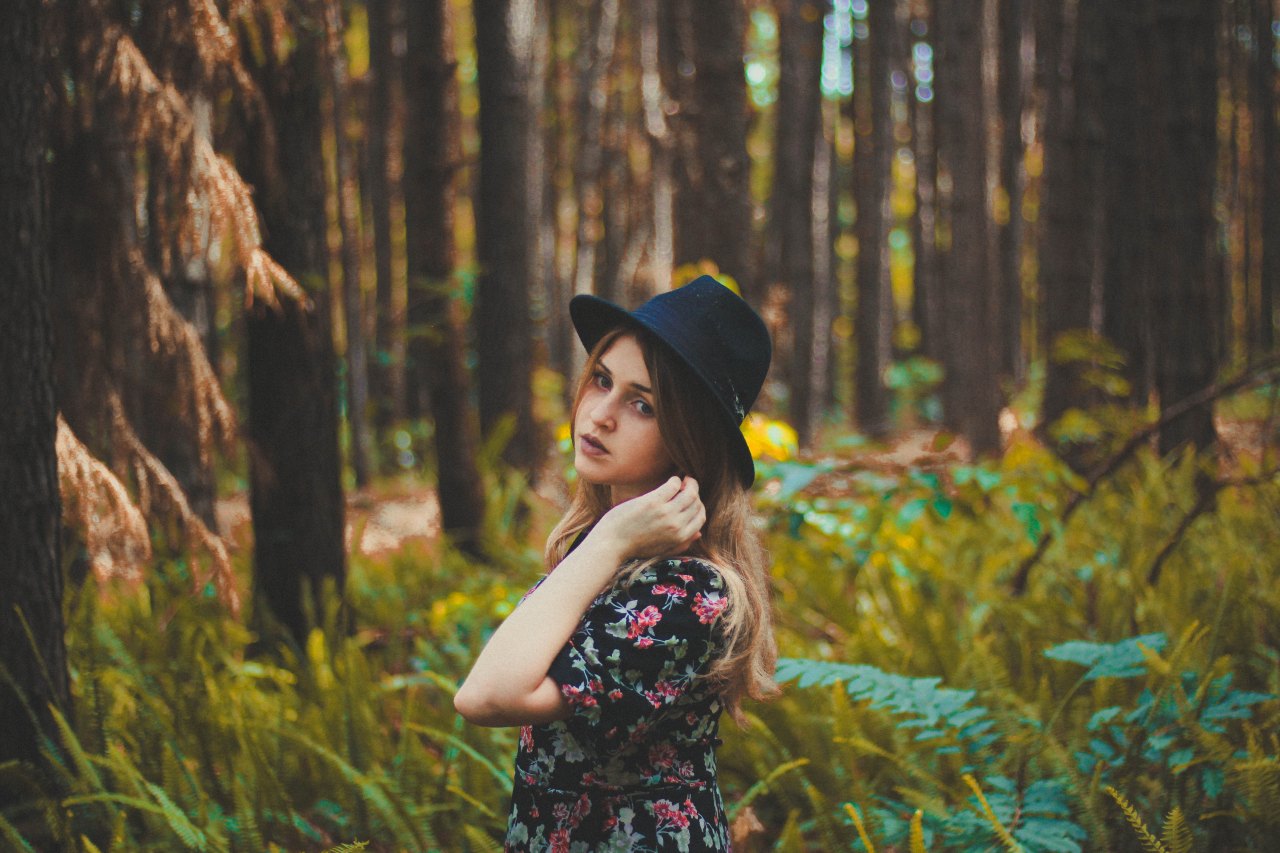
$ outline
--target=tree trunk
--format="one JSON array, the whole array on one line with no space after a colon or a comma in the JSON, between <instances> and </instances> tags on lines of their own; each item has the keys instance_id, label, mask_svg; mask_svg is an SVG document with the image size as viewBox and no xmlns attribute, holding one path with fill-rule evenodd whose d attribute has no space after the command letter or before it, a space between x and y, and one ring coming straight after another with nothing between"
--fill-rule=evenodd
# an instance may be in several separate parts
<instances>
[{"instance_id":1,"label":"tree trunk","mask_svg":"<svg viewBox=\"0 0 1280 853\"><path fill-rule=\"evenodd\" d=\"M338 404L328 289L324 167L321 143L324 130L321 86L325 78L323 6L314 2L300 7L294 47L282 64L276 64L274 51L266 51L267 65L254 70L276 132L259 134L251 156L242 157L245 179L257 189L265 249L306 289L310 302L305 306L284 300L277 311L259 301L246 319L249 409L250 507L254 528L254 600L266 606L300 644L311 627L325 616L322 583L332 581L334 594L341 595L345 579L344 510L338 430ZM309 592L312 613L308 614L302 597Z\"/></svg>"},{"instance_id":2,"label":"tree trunk","mask_svg":"<svg viewBox=\"0 0 1280 853\"><path fill-rule=\"evenodd\" d=\"M1042 322L1048 354L1045 387L1040 423L1047 430L1069 409L1084 408L1094 401L1091 391L1082 381L1082 374L1092 363L1082 345L1086 333L1097 331L1093 318L1101 296L1103 183L1106 153L1101 121L1104 30L1105 21L1099 0L1081 0L1058 8L1064 19L1058 30L1062 33L1057 73L1050 69L1045 141L1044 227L1040 270Z\"/></svg>"},{"instance_id":3,"label":"tree trunk","mask_svg":"<svg viewBox=\"0 0 1280 853\"><path fill-rule=\"evenodd\" d=\"M1257 168L1260 201L1260 265L1257 332L1255 351L1259 355L1270 352L1276 345L1276 334L1280 319L1277 314L1277 291L1280 287L1280 135L1277 131L1277 73L1274 58L1280 49L1280 32L1275 27L1272 0L1252 0L1253 24L1252 28L1256 44L1251 66L1253 75L1250 90L1254 99L1251 108L1256 134L1254 148L1260 161Z\"/></svg>"},{"instance_id":4,"label":"tree trunk","mask_svg":"<svg viewBox=\"0 0 1280 853\"><path fill-rule=\"evenodd\" d=\"M393 29L392 0L367 0L370 62L370 92L365 170L374 242L375 291L374 334L371 350L374 355L370 379L375 428L378 433L385 434L393 423L405 417L404 327L393 270L391 161L393 148L391 140L392 119L399 66L392 52Z\"/></svg>"},{"instance_id":5,"label":"tree trunk","mask_svg":"<svg viewBox=\"0 0 1280 853\"><path fill-rule=\"evenodd\" d=\"M823 38L823 10L815 0L778 0L779 36L779 74L773 187L770 196L770 238L766 243L766 283L784 288L789 298L789 322L793 343L786 362L789 386L789 417L802 447L810 446L813 436L813 383L812 378L815 304L814 291L813 185L815 140L821 133L821 69Z\"/></svg>"},{"instance_id":6,"label":"tree trunk","mask_svg":"<svg viewBox=\"0 0 1280 853\"><path fill-rule=\"evenodd\" d=\"M1103 282L1102 328L1104 336L1124 354L1123 374L1129 384L1127 399L1139 408L1148 401L1153 384L1152 321L1143 243L1149 226L1148 210L1138 201L1144 197L1142 165L1139 156L1149 129L1147 107L1139 93L1139 71L1136 61L1140 40L1145 39L1141 6L1127 3L1102 3L1106 64L1102 110L1106 130L1105 175L1103 182L1105 234Z\"/></svg>"},{"instance_id":7,"label":"tree trunk","mask_svg":"<svg viewBox=\"0 0 1280 853\"><path fill-rule=\"evenodd\" d=\"M938 229L937 160L934 59L936 55L929 42L921 40L913 44L912 55L914 83L912 87L912 133L916 178L916 209L911 222L914 249L912 317L919 334L918 352L940 364L943 359L943 313L939 277L937 235ZM919 21L929 33L935 32L929 3L925 8L925 19Z\"/></svg>"},{"instance_id":8,"label":"tree trunk","mask_svg":"<svg viewBox=\"0 0 1280 853\"><path fill-rule=\"evenodd\" d=\"M742 286L750 289L751 203L746 142L748 116L743 58L745 11L740 0L678 0L660 6L660 54L664 89L678 107L670 117L674 148L673 238L675 266L708 260Z\"/></svg>"},{"instance_id":9,"label":"tree trunk","mask_svg":"<svg viewBox=\"0 0 1280 853\"><path fill-rule=\"evenodd\" d=\"M0 433L5 439L0 458L0 479L6 494L0 505L0 586L5 590L0 612L0 765L12 760L41 764L41 733L57 740L50 707L69 712L70 698L62 606L63 580L59 539L61 511L55 443L57 415L54 380L49 247L44 208L43 73L40 0L12 0L0 9L0 127L0 242L0 398ZM0 783L0 807L11 805L21 794Z\"/></svg>"},{"instance_id":10,"label":"tree trunk","mask_svg":"<svg viewBox=\"0 0 1280 853\"><path fill-rule=\"evenodd\" d=\"M538 131L531 96L538 0L476 0L474 7L479 98L480 173L476 206L476 247L480 270L474 316L478 360L480 426L487 437L506 418L515 418L514 432L504 451L504 459L513 466L532 474L539 456L532 407L533 338L530 311L530 293L537 266L534 250L537 233L535 217L542 204L532 205L537 174L532 158Z\"/></svg>"},{"instance_id":11,"label":"tree trunk","mask_svg":"<svg viewBox=\"0 0 1280 853\"><path fill-rule=\"evenodd\" d=\"M1147 36L1138 50L1145 66L1146 97L1155 117L1142 152L1148 176L1146 203L1152 215L1147 245L1156 333L1156 383L1163 411L1213 382L1217 368L1214 307L1217 303L1208 283L1221 280L1213 271L1213 194L1216 160L1217 73L1215 60L1218 4L1210 0L1149 0ZM1160 433L1160 451L1167 453L1190 442L1203 450L1216 440L1211 407L1200 407L1168 424Z\"/></svg>"},{"instance_id":12,"label":"tree trunk","mask_svg":"<svg viewBox=\"0 0 1280 853\"><path fill-rule=\"evenodd\" d=\"M1026 32L1028 0L1000 0L998 20L999 30L998 113L1001 127L999 181L1002 202L997 206L998 277L1001 288L999 318L999 367L1001 374L1020 383L1025 376L1026 359L1022 341L1022 256L1024 229L1022 212L1025 177L1023 166L1025 151L1022 130L1027 78L1022 55Z\"/></svg>"},{"instance_id":13,"label":"tree trunk","mask_svg":"<svg viewBox=\"0 0 1280 853\"><path fill-rule=\"evenodd\" d=\"M339 0L325 0L326 54L333 124L336 173L336 202L340 235L341 287L346 339L345 343L347 419L350 431L350 459L358 489L368 485L371 473L373 446L368 407L369 379L363 298L360 273L360 241L358 220L359 190L356 181L355 160L346 130L347 117L347 66L342 36L342 16Z\"/></svg>"},{"instance_id":14,"label":"tree trunk","mask_svg":"<svg viewBox=\"0 0 1280 853\"><path fill-rule=\"evenodd\" d=\"M862 38L855 33L853 121L855 134L854 153L854 188L857 239L855 337L856 352L855 387L855 422L861 431L878 439L889 431L888 396L883 378L890 359L892 304L887 273L885 204L890 179L893 138L890 113L889 46L893 42L894 10L889 4L872 2L868 8L868 34Z\"/></svg>"},{"instance_id":15,"label":"tree trunk","mask_svg":"<svg viewBox=\"0 0 1280 853\"><path fill-rule=\"evenodd\" d=\"M966 437L976 455L997 451L1000 445L998 422L1000 399L995 367L994 332L991 322L991 266L988 254L990 224L986 192L986 135L988 123L983 95L981 17L960 0L938 0L936 6L937 94L939 106L937 129L940 183L944 174L951 191L939 199L945 213L943 242L940 251L942 303L946 327L943 334L944 408L948 425Z\"/></svg>"},{"instance_id":16,"label":"tree trunk","mask_svg":"<svg viewBox=\"0 0 1280 853\"><path fill-rule=\"evenodd\" d=\"M674 260L674 200L675 188L673 169L675 139L666 116L666 109L671 94L665 87L663 79L663 53L672 47L662 33L662 18L657 0L640 0L639 36L645 130L650 142L652 202L652 243L650 251L650 266L653 292L664 292L670 289Z\"/></svg>"},{"instance_id":17,"label":"tree trunk","mask_svg":"<svg viewBox=\"0 0 1280 853\"><path fill-rule=\"evenodd\" d=\"M464 550L479 554L479 536L484 510L483 486L477 465L478 427L474 417L465 362L466 345L457 302L451 289L456 265L454 234L455 182L460 160L458 141L458 91L449 0L416 0L407 6L408 60L406 70L407 90L419 94L407 103L404 145L407 260L412 298L409 309L414 342L411 348L415 371L426 377L435 427L434 434L443 530Z\"/></svg>"}]
</instances>

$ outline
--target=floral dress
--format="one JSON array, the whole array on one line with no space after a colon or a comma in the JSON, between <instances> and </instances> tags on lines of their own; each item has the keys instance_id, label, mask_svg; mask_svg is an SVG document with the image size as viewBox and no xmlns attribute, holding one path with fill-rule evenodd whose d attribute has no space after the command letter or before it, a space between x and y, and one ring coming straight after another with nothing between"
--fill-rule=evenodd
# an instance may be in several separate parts
<instances>
[{"instance_id":1,"label":"floral dress","mask_svg":"<svg viewBox=\"0 0 1280 853\"><path fill-rule=\"evenodd\" d=\"M729 851L728 830L718 787L714 752L722 707L720 697L703 676L723 650L716 622L727 603L722 577L706 563L693 559L669 559L644 569L633 583L605 591L590 605L577 629L548 670L574 709L569 719L521 729L506 850L563 853L594 851Z\"/></svg>"}]
</instances>

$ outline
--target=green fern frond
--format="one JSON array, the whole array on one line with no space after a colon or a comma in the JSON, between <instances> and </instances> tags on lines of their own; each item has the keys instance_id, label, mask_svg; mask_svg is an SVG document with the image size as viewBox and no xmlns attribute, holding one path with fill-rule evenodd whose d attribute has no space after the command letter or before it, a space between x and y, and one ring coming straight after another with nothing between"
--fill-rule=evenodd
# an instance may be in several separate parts
<instances>
[{"instance_id":1,"label":"green fern frond","mask_svg":"<svg viewBox=\"0 0 1280 853\"><path fill-rule=\"evenodd\" d=\"M204 851L208 849L208 844L205 834L191 822L190 817L174 803L162 787L148 782L147 787L159 805L171 829L189 849Z\"/></svg>"},{"instance_id":2,"label":"green fern frond","mask_svg":"<svg viewBox=\"0 0 1280 853\"><path fill-rule=\"evenodd\" d=\"M411 730L448 744L472 758L491 774L500 784L503 790L507 793L511 792L513 783L510 774L497 766L494 762L485 756L464 740L453 734L436 728L415 723L409 723L405 726Z\"/></svg>"},{"instance_id":3,"label":"green fern frond","mask_svg":"<svg viewBox=\"0 0 1280 853\"><path fill-rule=\"evenodd\" d=\"M356 853L365 850L369 843L361 841L347 844L342 844L326 849L323 853Z\"/></svg>"},{"instance_id":4,"label":"green fern frond","mask_svg":"<svg viewBox=\"0 0 1280 853\"><path fill-rule=\"evenodd\" d=\"M977 798L981 806L982 813L993 828L1005 848L1013 853L1022 853L1023 849L1022 845L1017 842L996 815L973 775L966 773L962 778Z\"/></svg>"},{"instance_id":5,"label":"green fern frond","mask_svg":"<svg viewBox=\"0 0 1280 853\"><path fill-rule=\"evenodd\" d=\"M445 787L445 790L455 795L475 808L487 817L495 821L499 820L499 816L490 806L458 787L450 785Z\"/></svg>"},{"instance_id":6,"label":"green fern frond","mask_svg":"<svg viewBox=\"0 0 1280 853\"><path fill-rule=\"evenodd\" d=\"M477 827L471 824L466 824L463 829L471 848L479 853L502 853L503 845L496 842L488 835Z\"/></svg>"},{"instance_id":7,"label":"green fern frond","mask_svg":"<svg viewBox=\"0 0 1280 853\"><path fill-rule=\"evenodd\" d=\"M849 815L855 827L867 853L876 853L876 848L872 843L866 830L865 825L856 807L851 803L844 803L844 809Z\"/></svg>"},{"instance_id":8,"label":"green fern frond","mask_svg":"<svg viewBox=\"0 0 1280 853\"><path fill-rule=\"evenodd\" d=\"M927 853L924 842L923 825L923 810L917 809L914 813L910 822L909 841L909 849L910 853Z\"/></svg>"},{"instance_id":9,"label":"green fern frond","mask_svg":"<svg viewBox=\"0 0 1280 853\"><path fill-rule=\"evenodd\" d=\"M34 849L10 823L0 813L0 839L4 839L13 850L25 853L37 853Z\"/></svg>"},{"instance_id":10,"label":"green fern frond","mask_svg":"<svg viewBox=\"0 0 1280 853\"><path fill-rule=\"evenodd\" d=\"M1194 838L1183 813L1179 806L1175 806L1166 817L1162 831L1162 842L1169 849L1170 853L1192 853L1194 845Z\"/></svg>"},{"instance_id":11,"label":"green fern frond","mask_svg":"<svg viewBox=\"0 0 1280 853\"><path fill-rule=\"evenodd\" d=\"M759 796L767 791L772 783L785 774L809 764L810 760L806 758L799 758L782 764L772 770L752 785L732 807L727 810L727 816L730 821L734 819L740 810L748 806Z\"/></svg>"},{"instance_id":12,"label":"green fern frond","mask_svg":"<svg viewBox=\"0 0 1280 853\"><path fill-rule=\"evenodd\" d=\"M1152 833L1131 803L1117 790L1113 787L1108 785L1105 790L1116 802L1124 813L1126 818L1141 840L1145 848L1152 853L1171 853Z\"/></svg>"}]
</instances>

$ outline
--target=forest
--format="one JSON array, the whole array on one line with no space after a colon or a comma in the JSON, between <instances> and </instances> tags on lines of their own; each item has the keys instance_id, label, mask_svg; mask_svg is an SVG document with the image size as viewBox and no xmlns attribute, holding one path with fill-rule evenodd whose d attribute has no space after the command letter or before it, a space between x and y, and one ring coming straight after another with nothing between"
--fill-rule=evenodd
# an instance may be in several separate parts
<instances>
[{"instance_id":1,"label":"forest","mask_svg":"<svg viewBox=\"0 0 1280 853\"><path fill-rule=\"evenodd\" d=\"M775 350L764 392L742 427L756 461L755 505L771 564L781 691L723 728L719 775L735 851L1255 851L1280 849L1280 704L1280 2L1263 0L3 0L0 24L0 849L19 851L501 851L518 730L473 726L454 713L453 696L485 641L542 573L543 546L574 485L568 406L583 354L565 305L585 292L631 307L709 272L765 317Z\"/></svg>"}]
</instances>

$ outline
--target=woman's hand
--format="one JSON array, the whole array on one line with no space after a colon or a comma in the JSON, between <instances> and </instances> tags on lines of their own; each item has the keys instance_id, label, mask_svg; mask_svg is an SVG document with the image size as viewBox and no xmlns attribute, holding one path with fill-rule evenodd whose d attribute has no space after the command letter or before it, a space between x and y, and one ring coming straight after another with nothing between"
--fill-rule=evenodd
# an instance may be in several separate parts
<instances>
[{"instance_id":1,"label":"woman's hand","mask_svg":"<svg viewBox=\"0 0 1280 853\"><path fill-rule=\"evenodd\" d=\"M701 537L701 530L706 521L706 510L700 499L697 482L691 477L673 477L654 490L616 505L604 515L590 535L611 539L627 557L644 559L682 553Z\"/></svg>"}]
</instances>

